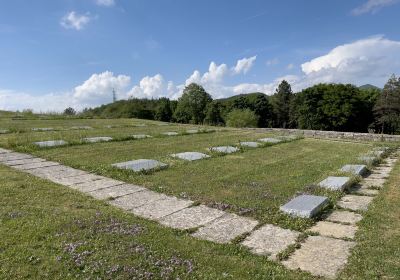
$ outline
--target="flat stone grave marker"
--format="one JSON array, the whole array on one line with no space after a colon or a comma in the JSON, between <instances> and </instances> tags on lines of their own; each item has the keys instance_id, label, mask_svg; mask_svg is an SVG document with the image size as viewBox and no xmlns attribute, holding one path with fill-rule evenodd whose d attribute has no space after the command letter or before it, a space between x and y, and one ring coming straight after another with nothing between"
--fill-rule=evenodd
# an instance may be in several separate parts
<instances>
[{"instance_id":1,"label":"flat stone grave marker","mask_svg":"<svg viewBox=\"0 0 400 280\"><path fill-rule=\"evenodd\" d=\"M69 143L63 140L49 140L51 141L46 141L34 142L35 145L41 147L53 147L66 145Z\"/></svg>"},{"instance_id":2,"label":"flat stone grave marker","mask_svg":"<svg viewBox=\"0 0 400 280\"><path fill-rule=\"evenodd\" d=\"M355 211L366 211L368 207L368 205L372 202L373 198L373 197L368 196L350 195L346 195L339 201L338 201L337 205L343 208L348 209Z\"/></svg>"},{"instance_id":3,"label":"flat stone grave marker","mask_svg":"<svg viewBox=\"0 0 400 280\"><path fill-rule=\"evenodd\" d=\"M78 130L88 130L93 129L92 127L88 126L75 126L71 127L71 129Z\"/></svg>"},{"instance_id":4,"label":"flat stone grave marker","mask_svg":"<svg viewBox=\"0 0 400 280\"><path fill-rule=\"evenodd\" d=\"M322 181L318 184L320 187L335 191L342 191L347 187L349 186L351 179L348 177L341 177L329 176L329 177Z\"/></svg>"},{"instance_id":5,"label":"flat stone grave marker","mask_svg":"<svg viewBox=\"0 0 400 280\"><path fill-rule=\"evenodd\" d=\"M338 238L345 238L354 239L355 235L356 232L358 228L356 226L352 225L345 225L331 222L327 221L320 221L315 225L308 230L311 232L315 232L323 236Z\"/></svg>"},{"instance_id":6,"label":"flat stone grave marker","mask_svg":"<svg viewBox=\"0 0 400 280\"><path fill-rule=\"evenodd\" d=\"M239 151L239 149L235 147L231 146L219 146L217 147L212 147L208 149L209 151L214 152L228 154L234 153Z\"/></svg>"},{"instance_id":7,"label":"flat stone grave marker","mask_svg":"<svg viewBox=\"0 0 400 280\"><path fill-rule=\"evenodd\" d=\"M171 136L176 136L180 134L176 132L165 132L163 133L162 134L162 135Z\"/></svg>"},{"instance_id":8,"label":"flat stone grave marker","mask_svg":"<svg viewBox=\"0 0 400 280\"><path fill-rule=\"evenodd\" d=\"M210 158L210 156L202 153L196 152L182 152L184 153L173 154L170 156L184 160L191 161L199 160L207 158Z\"/></svg>"},{"instance_id":9,"label":"flat stone grave marker","mask_svg":"<svg viewBox=\"0 0 400 280\"><path fill-rule=\"evenodd\" d=\"M110 137L100 136L102 137L97 137L83 138L83 141L86 142L92 143L101 142L107 142L113 140L113 139L114 138Z\"/></svg>"},{"instance_id":10,"label":"flat stone grave marker","mask_svg":"<svg viewBox=\"0 0 400 280\"><path fill-rule=\"evenodd\" d=\"M166 226L177 229L182 229L182 230L186 229L195 228L206 224L224 215L225 212L202 205L198 206L187 208L167 216L159 220L160 223Z\"/></svg>"},{"instance_id":11,"label":"flat stone grave marker","mask_svg":"<svg viewBox=\"0 0 400 280\"><path fill-rule=\"evenodd\" d=\"M268 255L270 259L275 260L277 255L281 252L285 250L289 246L295 244L297 237L301 234L298 232L282 228L272 225L268 224L251 233L241 244L249 248L254 254L261 255Z\"/></svg>"},{"instance_id":12,"label":"flat stone grave marker","mask_svg":"<svg viewBox=\"0 0 400 280\"><path fill-rule=\"evenodd\" d=\"M164 163L155 160L147 159L137 159L139 160L135 160L131 161L112 164L112 166L122 169L128 169L132 170L136 172L153 170L154 169L159 169L166 168L168 165Z\"/></svg>"},{"instance_id":13,"label":"flat stone grave marker","mask_svg":"<svg viewBox=\"0 0 400 280\"><path fill-rule=\"evenodd\" d=\"M202 227L196 232L192 234L193 237L218 243L228 243L237 237L253 230L255 226L257 226L258 222L252 219L245 217L241 217L235 214L226 213L223 217L218 218Z\"/></svg>"},{"instance_id":14,"label":"flat stone grave marker","mask_svg":"<svg viewBox=\"0 0 400 280\"><path fill-rule=\"evenodd\" d=\"M53 128L32 128L32 131L52 131L55 129Z\"/></svg>"},{"instance_id":15,"label":"flat stone grave marker","mask_svg":"<svg viewBox=\"0 0 400 280\"><path fill-rule=\"evenodd\" d=\"M133 126L140 127L145 127L148 125L141 123L143 124L137 124Z\"/></svg>"},{"instance_id":16,"label":"flat stone grave marker","mask_svg":"<svg viewBox=\"0 0 400 280\"><path fill-rule=\"evenodd\" d=\"M199 130L195 129L190 129L185 131L187 132L185 133L191 134L195 134L199 133Z\"/></svg>"},{"instance_id":17,"label":"flat stone grave marker","mask_svg":"<svg viewBox=\"0 0 400 280\"><path fill-rule=\"evenodd\" d=\"M114 200L110 200L109 203L125 210L130 210L137 207L150 203L154 201L160 201L160 200L168 198L166 195L157 193L146 189L146 190L135 192L131 194L119 197Z\"/></svg>"},{"instance_id":18,"label":"flat stone grave marker","mask_svg":"<svg viewBox=\"0 0 400 280\"><path fill-rule=\"evenodd\" d=\"M327 216L326 220L328 221L341 223L354 225L358 223L358 222L362 220L362 215L353 212L347 211L345 211L335 210Z\"/></svg>"},{"instance_id":19,"label":"flat stone grave marker","mask_svg":"<svg viewBox=\"0 0 400 280\"><path fill-rule=\"evenodd\" d=\"M247 141L243 142L240 142L239 145L245 147L255 148L259 147L260 143L256 142Z\"/></svg>"},{"instance_id":20,"label":"flat stone grave marker","mask_svg":"<svg viewBox=\"0 0 400 280\"><path fill-rule=\"evenodd\" d=\"M277 138L262 138L257 141L268 143L277 143L282 142L282 140Z\"/></svg>"},{"instance_id":21,"label":"flat stone grave marker","mask_svg":"<svg viewBox=\"0 0 400 280\"><path fill-rule=\"evenodd\" d=\"M318 214L328 203L328 198L323 196L307 195L301 195L296 197L284 205L280 207L280 210L290 215L290 216L306 218L311 218Z\"/></svg>"},{"instance_id":22,"label":"flat stone grave marker","mask_svg":"<svg viewBox=\"0 0 400 280\"><path fill-rule=\"evenodd\" d=\"M385 152L383 151L372 151L371 154L375 156L380 158L381 157L383 156Z\"/></svg>"},{"instance_id":23,"label":"flat stone grave marker","mask_svg":"<svg viewBox=\"0 0 400 280\"><path fill-rule=\"evenodd\" d=\"M9 133L9 130L4 129L0 129L0 134L5 134Z\"/></svg>"},{"instance_id":24,"label":"flat stone grave marker","mask_svg":"<svg viewBox=\"0 0 400 280\"><path fill-rule=\"evenodd\" d=\"M92 196L98 199L106 199L119 197L134 193L139 191L143 191L147 189L135 185L127 184L121 184L123 185L119 185L108 188L100 189L90 192L88 193Z\"/></svg>"},{"instance_id":25,"label":"flat stone grave marker","mask_svg":"<svg viewBox=\"0 0 400 280\"><path fill-rule=\"evenodd\" d=\"M4 162L5 165L10 166L22 165L34 163L43 162L47 160L40 158L27 158L29 159L25 159L13 160Z\"/></svg>"},{"instance_id":26,"label":"flat stone grave marker","mask_svg":"<svg viewBox=\"0 0 400 280\"><path fill-rule=\"evenodd\" d=\"M313 276L321 276L331 278L335 278L336 274L344 267L350 254L350 250L355 246L355 242L346 241L322 236L309 236L301 246L301 248L297 250L290 256L288 260L282 262L287 268L295 270L299 269L310 272Z\"/></svg>"},{"instance_id":27,"label":"flat stone grave marker","mask_svg":"<svg viewBox=\"0 0 400 280\"><path fill-rule=\"evenodd\" d=\"M365 155L361 156L357 159L363 162L367 164L371 164L375 163L378 159L374 156L370 155Z\"/></svg>"},{"instance_id":28,"label":"flat stone grave marker","mask_svg":"<svg viewBox=\"0 0 400 280\"><path fill-rule=\"evenodd\" d=\"M131 136L135 139L140 139L151 138L151 136L150 135L140 134L135 134L137 135L133 135Z\"/></svg>"},{"instance_id":29,"label":"flat stone grave marker","mask_svg":"<svg viewBox=\"0 0 400 280\"><path fill-rule=\"evenodd\" d=\"M347 165L344 165L340 170L340 171L353 174L356 175L362 176L366 174L367 172L367 166L365 165L358 165L351 164Z\"/></svg>"}]
</instances>

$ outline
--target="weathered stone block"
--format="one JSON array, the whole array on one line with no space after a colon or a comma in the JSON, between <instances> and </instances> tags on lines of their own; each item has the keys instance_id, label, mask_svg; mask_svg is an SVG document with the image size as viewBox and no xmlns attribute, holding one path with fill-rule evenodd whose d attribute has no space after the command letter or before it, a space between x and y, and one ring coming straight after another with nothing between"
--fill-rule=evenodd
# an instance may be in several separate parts
<instances>
[{"instance_id":1,"label":"weathered stone block","mask_svg":"<svg viewBox=\"0 0 400 280\"><path fill-rule=\"evenodd\" d=\"M201 160L202 159L209 158L211 157L207 155L202 153L196 152L185 152L183 153L173 154L170 156L177 158L189 161Z\"/></svg>"},{"instance_id":2,"label":"weathered stone block","mask_svg":"<svg viewBox=\"0 0 400 280\"><path fill-rule=\"evenodd\" d=\"M323 196L307 195L300 195L290 201L284 205L280 207L280 210L292 216L306 218L311 218L316 215L326 206L328 202L328 198Z\"/></svg>"},{"instance_id":3,"label":"weathered stone block","mask_svg":"<svg viewBox=\"0 0 400 280\"><path fill-rule=\"evenodd\" d=\"M239 150L238 148L231 146L220 146L216 147L213 147L208 149L209 151L214 152L228 154L238 152Z\"/></svg>"},{"instance_id":4,"label":"weathered stone block","mask_svg":"<svg viewBox=\"0 0 400 280\"><path fill-rule=\"evenodd\" d=\"M354 239L355 234L358 228L356 226L350 225L345 225L331 222L327 221L320 221L315 225L309 229L309 231L318 233L319 234L323 236L338 238L345 238Z\"/></svg>"},{"instance_id":5,"label":"weathered stone block","mask_svg":"<svg viewBox=\"0 0 400 280\"><path fill-rule=\"evenodd\" d=\"M101 142L107 142L113 140L113 138L111 137L92 137L88 138L83 138L83 141L86 142L92 143Z\"/></svg>"},{"instance_id":6,"label":"weathered stone block","mask_svg":"<svg viewBox=\"0 0 400 280\"><path fill-rule=\"evenodd\" d=\"M340 171L353 174L353 175L357 175L362 176L366 174L368 170L366 165L356 165L350 164L352 165L344 165L340 170Z\"/></svg>"},{"instance_id":7,"label":"weathered stone block","mask_svg":"<svg viewBox=\"0 0 400 280\"><path fill-rule=\"evenodd\" d=\"M322 181L318 184L320 187L335 191L343 191L345 188L349 187L351 181L349 177L339 177L329 176L329 177Z\"/></svg>"},{"instance_id":8,"label":"weathered stone block","mask_svg":"<svg viewBox=\"0 0 400 280\"><path fill-rule=\"evenodd\" d=\"M343 211L335 210L327 216L326 220L328 221L354 225L358 223L358 222L362 220L362 215L353 212L347 211Z\"/></svg>"},{"instance_id":9,"label":"weathered stone block","mask_svg":"<svg viewBox=\"0 0 400 280\"><path fill-rule=\"evenodd\" d=\"M35 145L41 147L53 147L66 145L69 143L63 140L52 140L50 141L46 141L34 142Z\"/></svg>"},{"instance_id":10,"label":"weathered stone block","mask_svg":"<svg viewBox=\"0 0 400 280\"><path fill-rule=\"evenodd\" d=\"M259 147L260 143L256 142L240 142L240 144L239 142L240 146L246 147L255 148Z\"/></svg>"},{"instance_id":11,"label":"weathered stone block","mask_svg":"<svg viewBox=\"0 0 400 280\"><path fill-rule=\"evenodd\" d=\"M128 169L132 170L136 172L153 170L154 169L159 169L166 168L168 165L161 162L155 160L145 159L138 159L140 160L135 160L131 161L112 164L112 166L122 169Z\"/></svg>"}]
</instances>

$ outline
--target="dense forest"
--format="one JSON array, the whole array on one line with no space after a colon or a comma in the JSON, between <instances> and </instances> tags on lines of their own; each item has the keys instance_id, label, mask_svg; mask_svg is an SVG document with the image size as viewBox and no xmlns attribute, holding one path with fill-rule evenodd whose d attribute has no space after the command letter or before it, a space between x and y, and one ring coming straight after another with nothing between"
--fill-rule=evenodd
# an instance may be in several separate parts
<instances>
[{"instance_id":1,"label":"dense forest","mask_svg":"<svg viewBox=\"0 0 400 280\"><path fill-rule=\"evenodd\" d=\"M86 117L121 118L138 118L171 122L215 125L219 126L248 127L271 127L345 131L387 133L393 134L400 133L400 79L393 75L388 81L382 90L370 85L359 87L349 84L318 84L296 93L292 91L291 86L288 82L282 81L273 95L269 96L262 93L254 93L238 95L229 98L213 100L203 87L194 83L186 86L181 97L176 101L165 98L155 99L135 99L123 100L91 109L86 109L79 115ZM73 109L67 108L65 114L74 114Z\"/></svg>"}]
</instances>

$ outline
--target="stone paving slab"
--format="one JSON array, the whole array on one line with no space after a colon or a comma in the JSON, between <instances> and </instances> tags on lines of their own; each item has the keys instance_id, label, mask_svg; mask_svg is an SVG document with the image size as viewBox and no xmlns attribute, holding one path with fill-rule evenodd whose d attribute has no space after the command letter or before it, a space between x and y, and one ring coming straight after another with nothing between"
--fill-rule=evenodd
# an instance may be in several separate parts
<instances>
[{"instance_id":1,"label":"stone paving slab","mask_svg":"<svg viewBox=\"0 0 400 280\"><path fill-rule=\"evenodd\" d=\"M113 139L112 137L108 137L102 136L100 137L95 137L83 138L82 140L85 142L91 143L104 142L112 141Z\"/></svg>"},{"instance_id":2,"label":"stone paving slab","mask_svg":"<svg viewBox=\"0 0 400 280\"><path fill-rule=\"evenodd\" d=\"M357 231L358 227L353 225L345 225L331 222L327 221L319 221L319 222L308 230L311 232L315 232L323 236L338 238L345 238L354 239L356 231Z\"/></svg>"},{"instance_id":3,"label":"stone paving slab","mask_svg":"<svg viewBox=\"0 0 400 280\"><path fill-rule=\"evenodd\" d=\"M160 223L166 226L178 229L186 229L195 228L206 224L224 215L225 212L202 205L198 206L187 208L165 217L160 219Z\"/></svg>"},{"instance_id":4,"label":"stone paving slab","mask_svg":"<svg viewBox=\"0 0 400 280\"><path fill-rule=\"evenodd\" d=\"M299 269L310 272L313 276L321 276L330 278L334 278L337 274L345 265L350 254L350 250L355 246L355 242L346 241L327 237L317 236L309 236L301 248L295 251L293 255L290 256L288 260L282 262L284 266L290 269Z\"/></svg>"},{"instance_id":5,"label":"stone paving slab","mask_svg":"<svg viewBox=\"0 0 400 280\"><path fill-rule=\"evenodd\" d=\"M69 167L61 165L58 165L54 166L46 167L25 171L31 174L42 178L53 179L83 175L88 174L87 172Z\"/></svg>"},{"instance_id":6,"label":"stone paving slab","mask_svg":"<svg viewBox=\"0 0 400 280\"><path fill-rule=\"evenodd\" d=\"M234 153L239 151L239 149L235 147L231 146L219 146L217 147L212 147L208 149L209 151L214 152L228 154Z\"/></svg>"},{"instance_id":7,"label":"stone paving slab","mask_svg":"<svg viewBox=\"0 0 400 280\"><path fill-rule=\"evenodd\" d=\"M386 180L389 176L388 174L376 173L373 173L369 174L366 178L370 179L368 180L379 179L377 180L381 179Z\"/></svg>"},{"instance_id":8,"label":"stone paving slab","mask_svg":"<svg viewBox=\"0 0 400 280\"><path fill-rule=\"evenodd\" d=\"M130 210L134 208L139 207L148 203L150 203L154 201L160 201L160 200L168 198L166 195L157 193L146 189L146 190L135 192L131 194L119 197L114 200L110 200L109 203L112 205L116 206L125 210Z\"/></svg>"},{"instance_id":9,"label":"stone paving slab","mask_svg":"<svg viewBox=\"0 0 400 280\"><path fill-rule=\"evenodd\" d=\"M197 238L210 241L217 243L228 243L237 237L242 235L253 230L255 226L257 226L258 222L252 219L238 216L239 215L233 214L228 213L223 216L207 224L191 235Z\"/></svg>"},{"instance_id":10,"label":"stone paving slab","mask_svg":"<svg viewBox=\"0 0 400 280\"><path fill-rule=\"evenodd\" d=\"M258 141L266 143L277 143L282 142L282 140L277 138L260 138L262 139L258 139Z\"/></svg>"},{"instance_id":11,"label":"stone paving slab","mask_svg":"<svg viewBox=\"0 0 400 280\"><path fill-rule=\"evenodd\" d=\"M102 179L104 178L106 178L98 175L87 173L89 174L85 174L76 176L64 177L56 178L52 178L53 181L59 184L66 186L70 186L81 183L89 182Z\"/></svg>"},{"instance_id":12,"label":"stone paving slab","mask_svg":"<svg viewBox=\"0 0 400 280\"><path fill-rule=\"evenodd\" d=\"M135 134L137 135L133 135L131 136L135 139L141 139L150 138L153 136L142 134Z\"/></svg>"},{"instance_id":13,"label":"stone paving slab","mask_svg":"<svg viewBox=\"0 0 400 280\"><path fill-rule=\"evenodd\" d=\"M176 132L165 132L163 133L162 134L162 135L171 136L176 136L180 134Z\"/></svg>"},{"instance_id":14,"label":"stone paving slab","mask_svg":"<svg viewBox=\"0 0 400 280\"><path fill-rule=\"evenodd\" d=\"M366 165L356 165L351 164L347 165L344 165L340 170L340 171L350 173L354 175L357 175L362 176L366 174L368 170Z\"/></svg>"},{"instance_id":15,"label":"stone paving slab","mask_svg":"<svg viewBox=\"0 0 400 280\"><path fill-rule=\"evenodd\" d=\"M348 211L344 211L336 210L331 213L330 213L326 219L328 221L354 225L358 223L358 222L362 220L362 215L352 212Z\"/></svg>"},{"instance_id":16,"label":"stone paving slab","mask_svg":"<svg viewBox=\"0 0 400 280\"><path fill-rule=\"evenodd\" d=\"M5 129L1 129L0 132L0 134L6 134L10 132L10 131Z\"/></svg>"},{"instance_id":17,"label":"stone paving slab","mask_svg":"<svg viewBox=\"0 0 400 280\"><path fill-rule=\"evenodd\" d=\"M371 179L371 178L369 179L367 178L363 180L363 184L369 187L382 188L383 186L386 181L385 179Z\"/></svg>"},{"instance_id":18,"label":"stone paving slab","mask_svg":"<svg viewBox=\"0 0 400 280\"><path fill-rule=\"evenodd\" d=\"M337 205L343 208L348 209L355 211L366 211L368 207L368 205L372 202L373 198L373 197L366 196L350 195L346 195L339 201L338 201Z\"/></svg>"},{"instance_id":19,"label":"stone paving slab","mask_svg":"<svg viewBox=\"0 0 400 280\"><path fill-rule=\"evenodd\" d=\"M6 149L0 148L0 154L7 153L11 153L12 151Z\"/></svg>"},{"instance_id":20,"label":"stone paving slab","mask_svg":"<svg viewBox=\"0 0 400 280\"><path fill-rule=\"evenodd\" d=\"M39 158L31 158L27 159L13 160L4 162L5 165L10 166L20 165L34 163L46 161L45 159Z\"/></svg>"},{"instance_id":21,"label":"stone paving slab","mask_svg":"<svg viewBox=\"0 0 400 280\"><path fill-rule=\"evenodd\" d=\"M168 165L161 162L155 160L145 159L137 159L139 160L135 160L131 161L112 164L112 166L122 169L128 169L132 170L136 172L154 170L152 169L157 169L166 168Z\"/></svg>"},{"instance_id":22,"label":"stone paving slab","mask_svg":"<svg viewBox=\"0 0 400 280\"><path fill-rule=\"evenodd\" d=\"M12 161L15 160L26 159L35 158L31 155L19 153L12 152L10 153L2 153L0 156L0 162Z\"/></svg>"},{"instance_id":23,"label":"stone paving slab","mask_svg":"<svg viewBox=\"0 0 400 280\"><path fill-rule=\"evenodd\" d=\"M30 130L35 131L52 131L55 129L53 128L33 128Z\"/></svg>"},{"instance_id":24,"label":"stone paving slab","mask_svg":"<svg viewBox=\"0 0 400 280\"><path fill-rule=\"evenodd\" d=\"M277 255L281 252L285 250L287 247L296 243L296 239L299 237L300 233L295 231L290 230L281 228L273 225L268 224L256 230L249 235L241 244L249 248L254 254L261 255L267 255L270 259L275 260Z\"/></svg>"},{"instance_id":25,"label":"stone paving slab","mask_svg":"<svg viewBox=\"0 0 400 280\"><path fill-rule=\"evenodd\" d=\"M81 183L77 184L71 185L71 188L76 189L83 192L89 192L97 190L116 186L124 184L124 182L108 178L104 178L98 180Z\"/></svg>"},{"instance_id":26,"label":"stone paving slab","mask_svg":"<svg viewBox=\"0 0 400 280\"><path fill-rule=\"evenodd\" d=\"M317 215L319 211L323 209L323 208L328 202L328 198L323 196L307 195L301 195L296 197L284 205L280 207L280 210L292 216L299 217L307 218L311 218L316 215Z\"/></svg>"},{"instance_id":27,"label":"stone paving slab","mask_svg":"<svg viewBox=\"0 0 400 280\"><path fill-rule=\"evenodd\" d=\"M72 126L71 129L76 130L89 130L93 129L92 127L88 126Z\"/></svg>"},{"instance_id":28,"label":"stone paving slab","mask_svg":"<svg viewBox=\"0 0 400 280\"><path fill-rule=\"evenodd\" d=\"M162 200L154 201L129 211L133 213L138 216L152 220L156 220L186 208L193 204L193 201L180 199L170 196Z\"/></svg>"},{"instance_id":29,"label":"stone paving slab","mask_svg":"<svg viewBox=\"0 0 400 280\"><path fill-rule=\"evenodd\" d=\"M254 148L256 148L260 146L260 143L256 142L240 142L240 144L239 142L240 146Z\"/></svg>"},{"instance_id":30,"label":"stone paving slab","mask_svg":"<svg viewBox=\"0 0 400 280\"><path fill-rule=\"evenodd\" d=\"M29 163L28 164L18 165L13 166L13 168L21 170L25 170L41 168L46 167L60 165L58 162L44 161L41 162Z\"/></svg>"},{"instance_id":31,"label":"stone paving slab","mask_svg":"<svg viewBox=\"0 0 400 280\"><path fill-rule=\"evenodd\" d=\"M355 194L365 195L370 196L375 196L379 194L379 191L375 189L370 189L368 186L364 185L357 185L350 188L350 193Z\"/></svg>"},{"instance_id":32,"label":"stone paving slab","mask_svg":"<svg viewBox=\"0 0 400 280\"><path fill-rule=\"evenodd\" d=\"M137 192L146 190L148 189L139 186L128 184L124 184L120 185L117 185L112 187L101 189L96 190L88 193L89 194L95 198L100 199L108 199L123 196Z\"/></svg>"},{"instance_id":33,"label":"stone paving slab","mask_svg":"<svg viewBox=\"0 0 400 280\"><path fill-rule=\"evenodd\" d=\"M318 184L320 187L335 191L342 191L349 186L351 179L348 177L341 177L329 176Z\"/></svg>"},{"instance_id":34,"label":"stone paving slab","mask_svg":"<svg viewBox=\"0 0 400 280\"><path fill-rule=\"evenodd\" d=\"M210 156L203 153L195 152L182 152L184 153L173 154L170 156L184 160L191 161L199 160L207 158L210 158Z\"/></svg>"},{"instance_id":35,"label":"stone paving slab","mask_svg":"<svg viewBox=\"0 0 400 280\"><path fill-rule=\"evenodd\" d=\"M195 129L190 129L185 131L187 132L185 133L191 134L195 134L199 133L199 130Z\"/></svg>"},{"instance_id":36,"label":"stone paving slab","mask_svg":"<svg viewBox=\"0 0 400 280\"><path fill-rule=\"evenodd\" d=\"M53 147L66 145L69 143L63 140L52 140L50 141L46 141L34 142L35 145L39 147Z\"/></svg>"}]
</instances>

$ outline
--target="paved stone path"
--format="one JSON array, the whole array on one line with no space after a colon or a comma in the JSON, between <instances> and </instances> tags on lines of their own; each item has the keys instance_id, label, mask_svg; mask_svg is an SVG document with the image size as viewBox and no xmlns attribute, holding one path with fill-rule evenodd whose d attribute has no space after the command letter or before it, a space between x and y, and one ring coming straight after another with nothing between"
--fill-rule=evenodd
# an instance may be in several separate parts
<instances>
[{"instance_id":1,"label":"paved stone path","mask_svg":"<svg viewBox=\"0 0 400 280\"><path fill-rule=\"evenodd\" d=\"M291 246L297 244L300 232L284 229L274 225L266 224L256 228L259 223L253 219L236 215L202 205L193 205L192 201L178 198L155 192L142 187L79 170L27 154L23 154L0 148L0 163L31 174L80 191L98 199L104 199L110 204L144 218L156 221L163 225L173 228L182 230L191 229L193 237L218 243L229 243L238 238L246 235L241 244L255 254L268 256L270 260L280 261L276 257ZM309 235L291 255L281 263L290 269L300 269L309 272L314 275L334 278L345 265L355 243L352 239L356 236L357 224L362 218L362 212L367 210L369 204L378 193L392 169L397 159L395 156L391 156L382 164L377 167L355 189L350 189L351 193L346 195L337 203L338 209L329 214L324 221L320 221L308 230L319 236Z\"/></svg>"}]
</instances>

